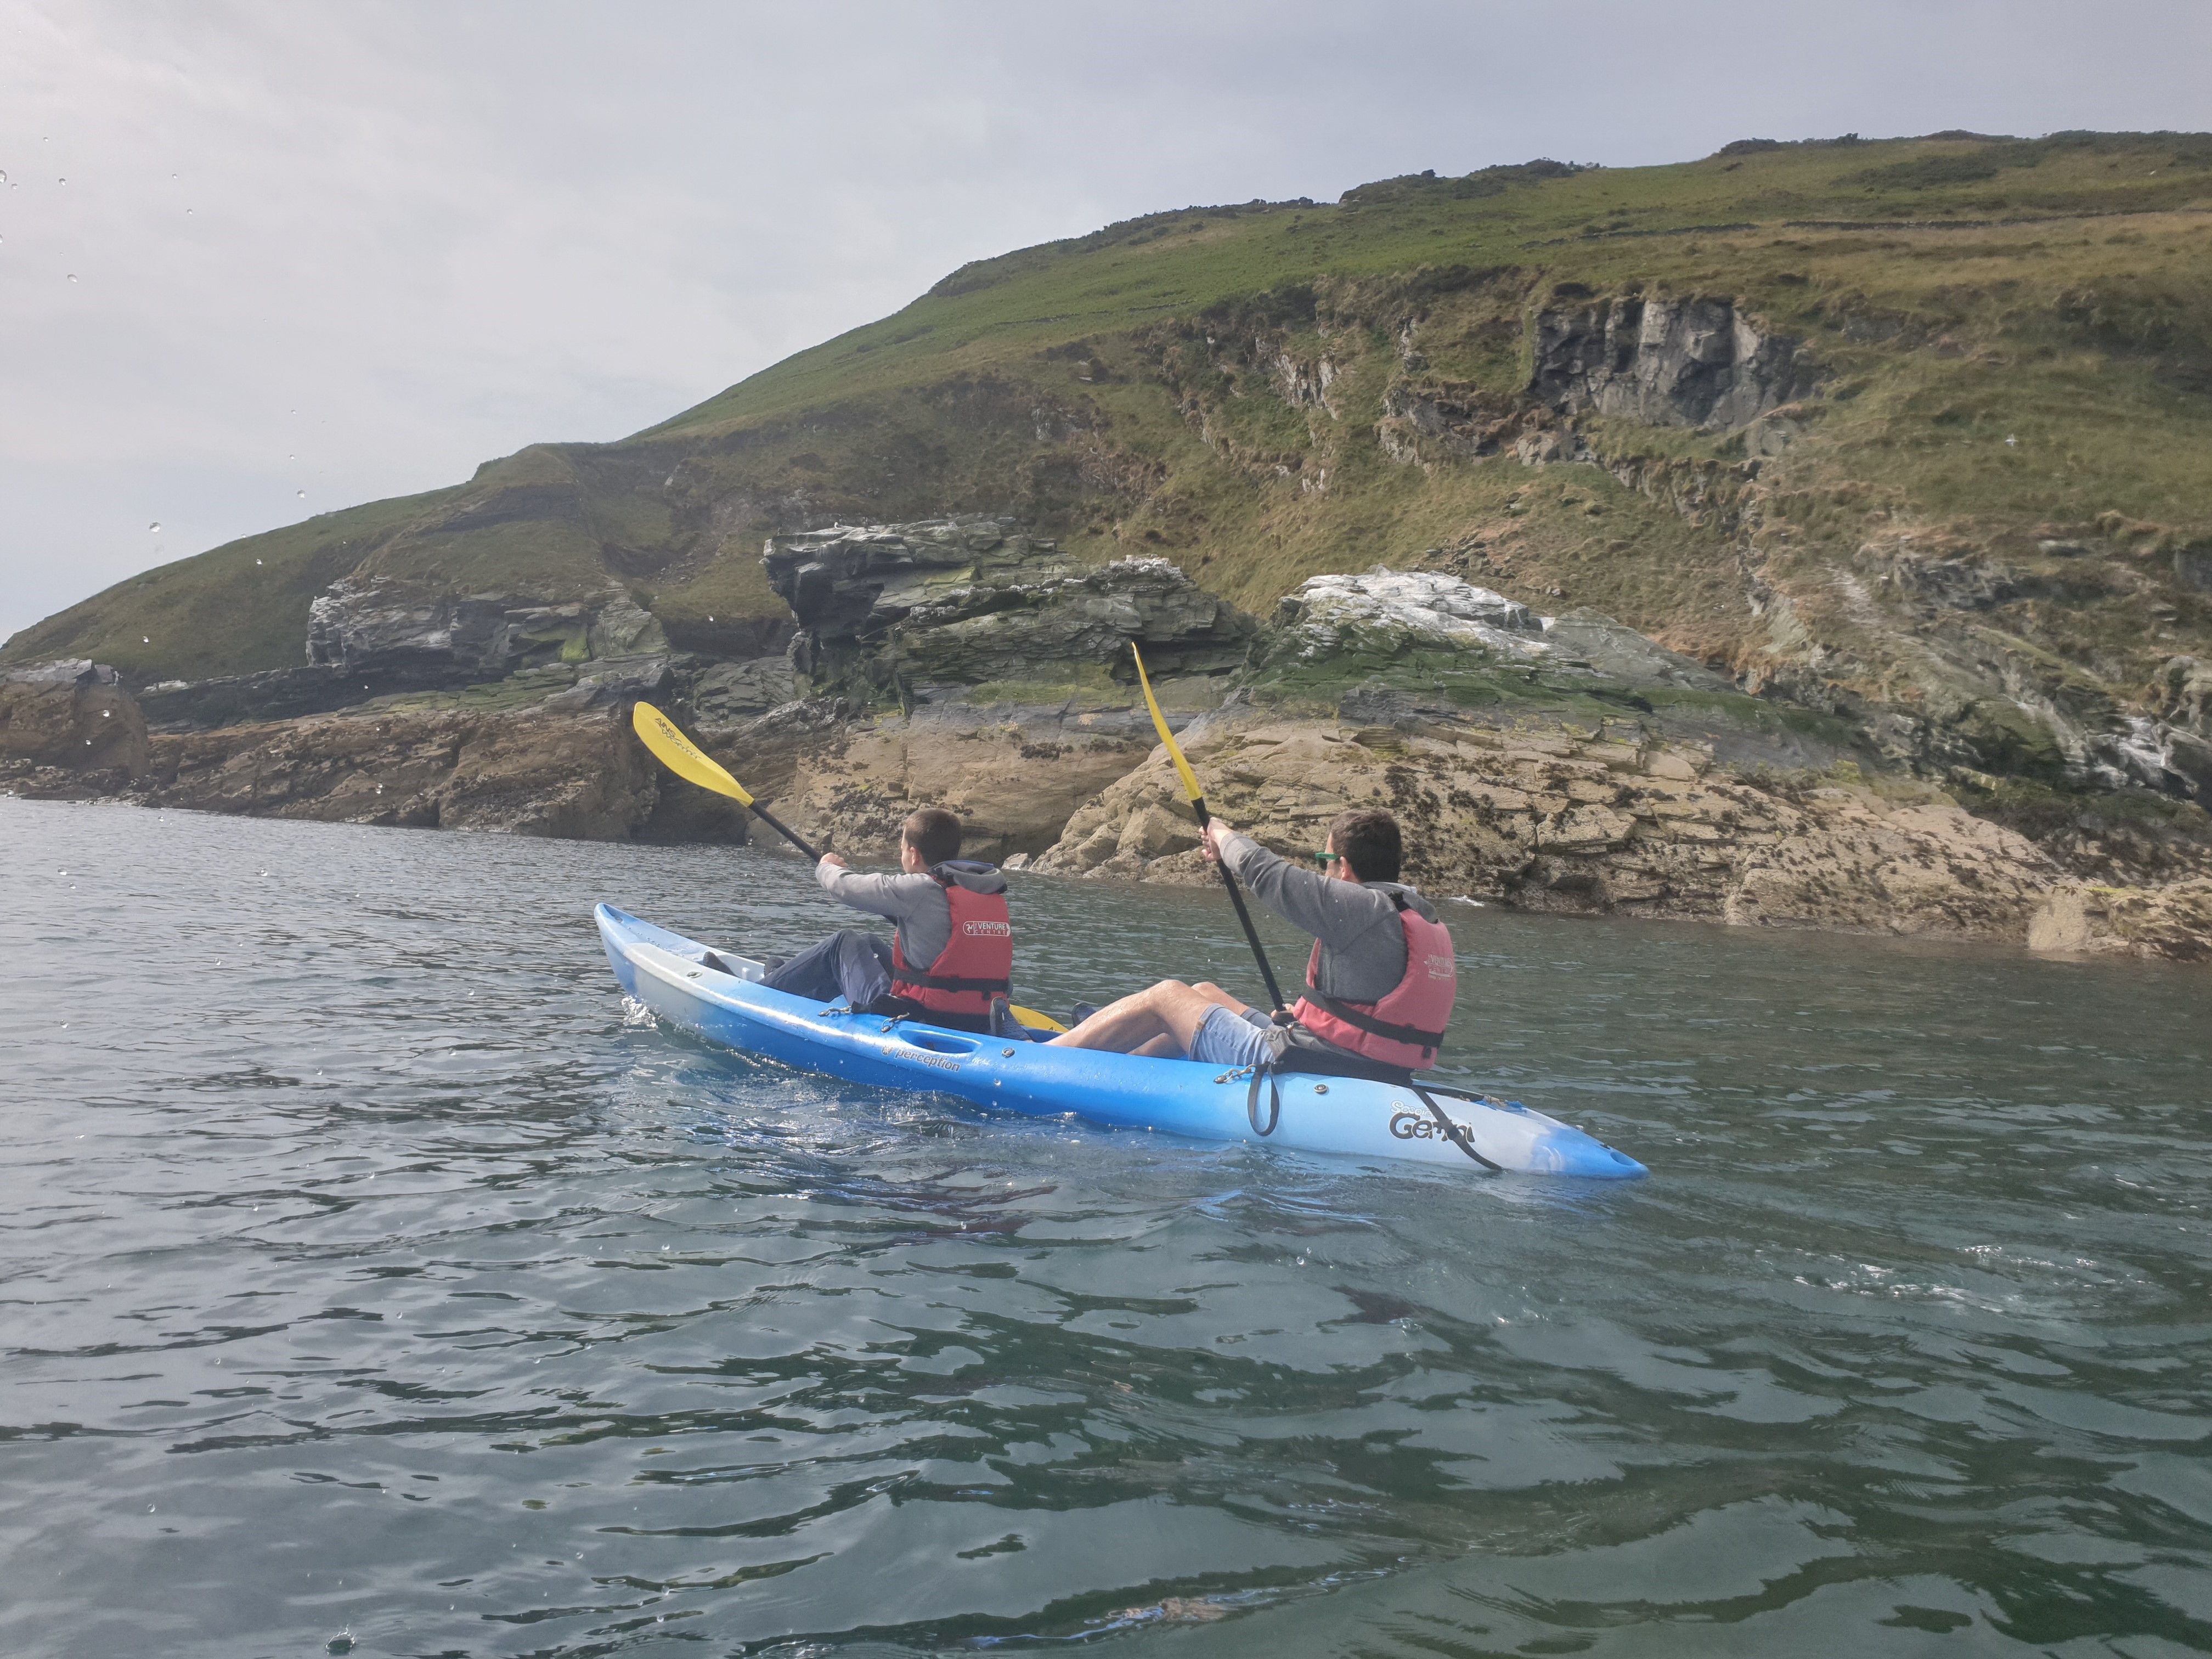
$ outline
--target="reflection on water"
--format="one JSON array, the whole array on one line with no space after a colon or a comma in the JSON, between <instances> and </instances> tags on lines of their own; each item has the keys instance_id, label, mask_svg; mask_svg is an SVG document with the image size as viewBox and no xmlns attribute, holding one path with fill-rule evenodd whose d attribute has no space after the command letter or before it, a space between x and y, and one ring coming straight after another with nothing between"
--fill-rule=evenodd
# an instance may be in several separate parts
<instances>
[{"instance_id":1,"label":"reflection on water","mask_svg":"<svg viewBox=\"0 0 2212 1659\"><path fill-rule=\"evenodd\" d=\"M703 937L787 951L836 918L791 861L763 854L576 846L0 801L7 1043L0 1343L0 1650L21 1655L903 1653L1093 1639L1217 1653L1912 1653L1948 1646L2148 1656L2212 1646L2206 995L2201 971L2040 963L2006 952L1452 910L1464 975L1457 1063L1641 1158L1654 1176L1632 1186L1456 1179L988 1115L750 1066L624 1017L588 917L603 896ZM1251 972L1219 896L1018 879L1022 989L1047 1008L1173 972L1243 985Z\"/></svg>"}]
</instances>

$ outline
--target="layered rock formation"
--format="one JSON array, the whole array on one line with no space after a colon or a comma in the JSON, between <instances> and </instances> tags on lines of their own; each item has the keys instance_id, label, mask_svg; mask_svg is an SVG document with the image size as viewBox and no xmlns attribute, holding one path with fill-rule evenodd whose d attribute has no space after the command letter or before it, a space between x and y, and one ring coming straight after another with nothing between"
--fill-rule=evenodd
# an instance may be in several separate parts
<instances>
[{"instance_id":1,"label":"layered rock formation","mask_svg":"<svg viewBox=\"0 0 2212 1659\"><path fill-rule=\"evenodd\" d=\"M618 594L591 610L404 608L368 589L336 593L319 614L316 647L337 659L290 673L399 677L443 653L439 675L498 666L495 678L283 720L209 720L207 695L149 726L114 672L81 660L12 672L0 685L0 779L33 794L125 793L161 805L400 827L465 827L597 839L743 840L748 821L734 805L660 775L627 729L627 709L641 696L670 705L811 840L861 858L889 855L908 811L943 804L967 820L973 852L1051 874L1192 883L1209 880L1179 788L1122 669L1130 640L1143 643L1217 811L1285 853L1311 852L1346 805L1384 805L1407 828L1410 877L1431 892L1538 909L2032 941L2044 949L2196 957L2212 942L2212 831L2168 814L2133 830L2085 820L2010 828L1928 783L1880 770L1881 747L1844 720L1743 694L1728 677L1591 611L1551 617L1453 574L1387 569L1308 579L1261 625L1156 558L1083 568L1001 519L969 518L775 538L764 561L799 624L789 653L718 661L666 650L650 617ZM2193 787L2172 757L2204 716L2203 675L2192 659L2175 659L2166 675L2167 718L2135 728L2134 786Z\"/></svg>"},{"instance_id":2,"label":"layered rock formation","mask_svg":"<svg viewBox=\"0 0 2212 1659\"><path fill-rule=\"evenodd\" d=\"M1128 642L1136 640L1163 673L1224 676L1241 667L1254 624L1164 559L1127 558L1097 569L1067 562L1053 542L1031 538L1012 520L974 516L908 526L847 526L770 539L763 561L774 588L790 605L799 627L791 656L796 670L817 690L842 690L864 701L928 702L961 695L964 688L1004 682L1051 684L1098 672L1127 673Z\"/></svg>"},{"instance_id":3,"label":"layered rock formation","mask_svg":"<svg viewBox=\"0 0 2212 1659\"><path fill-rule=\"evenodd\" d=\"M67 659L0 672L0 775L40 781L48 793L75 796L123 787L145 769L148 732L142 713L112 668L84 659Z\"/></svg>"},{"instance_id":4,"label":"layered rock formation","mask_svg":"<svg viewBox=\"0 0 2212 1659\"><path fill-rule=\"evenodd\" d=\"M1930 791L1901 800L1837 783L1778 788L1717 769L1705 748L1660 742L1632 723L1592 732L1501 728L1466 721L1390 728L1258 718L1211 720L1192 733L1188 752L1208 780L1209 803L1226 820L1290 855L1319 849L1332 817L1349 806L1376 805L1395 812L1407 833L1408 878L1436 896L1461 896L1541 910L1628 914L1917 934L2026 938L2029 921L2060 872L2024 836L1977 818ZM1030 867L1048 873L1199 884L1213 880L1164 750L1073 814L1060 842Z\"/></svg>"},{"instance_id":5,"label":"layered rock formation","mask_svg":"<svg viewBox=\"0 0 2212 1659\"><path fill-rule=\"evenodd\" d=\"M501 714L416 708L314 717L271 726L237 725L208 732L156 734L137 793L149 805L281 817L410 828L464 828L575 839L623 840L650 834L661 783L634 739L623 711L610 708L583 713L540 708ZM725 835L742 839L742 821L733 810L720 816Z\"/></svg>"}]
</instances>

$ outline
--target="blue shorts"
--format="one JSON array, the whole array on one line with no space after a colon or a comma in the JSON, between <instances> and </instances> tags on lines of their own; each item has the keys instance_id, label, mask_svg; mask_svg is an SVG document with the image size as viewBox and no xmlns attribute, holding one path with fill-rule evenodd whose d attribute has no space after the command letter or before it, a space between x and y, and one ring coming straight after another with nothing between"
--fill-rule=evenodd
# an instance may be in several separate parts
<instances>
[{"instance_id":1,"label":"blue shorts","mask_svg":"<svg viewBox=\"0 0 2212 1659\"><path fill-rule=\"evenodd\" d=\"M1273 1024L1267 1014L1248 1008L1240 1015L1218 1005L1208 1009L1195 1030L1188 1058L1206 1064L1240 1067L1255 1066L1268 1057L1267 1036Z\"/></svg>"}]
</instances>

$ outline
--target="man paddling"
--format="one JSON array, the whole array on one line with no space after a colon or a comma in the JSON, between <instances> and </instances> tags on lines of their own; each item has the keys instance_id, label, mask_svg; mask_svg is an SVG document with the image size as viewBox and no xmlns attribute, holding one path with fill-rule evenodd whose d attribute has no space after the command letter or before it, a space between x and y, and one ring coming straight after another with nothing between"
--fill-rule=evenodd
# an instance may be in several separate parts
<instances>
[{"instance_id":1,"label":"man paddling","mask_svg":"<svg viewBox=\"0 0 2212 1659\"><path fill-rule=\"evenodd\" d=\"M937 1024L979 1032L990 1031L992 1000L1009 994L1012 949L1005 876L988 864L959 859L963 829L954 813L927 807L909 814L902 825L899 875L854 872L836 854L823 854L817 866L817 879L839 902L896 922L895 940L858 930L839 930L802 953L770 968L763 981L768 988L824 1001L842 997L855 1010L913 1016Z\"/></svg>"},{"instance_id":2,"label":"man paddling","mask_svg":"<svg viewBox=\"0 0 2212 1659\"><path fill-rule=\"evenodd\" d=\"M1449 935L1425 897L1399 881L1403 842L1396 820L1385 811L1355 809L1334 818L1316 872L1298 867L1212 818L1206 828L1207 860L1223 863L1264 904L1316 939L1307 969L1306 993L1291 1011L1291 1024L1281 1024L1212 986L1169 980L1109 1005L1052 1042L1061 1046L1186 1057L1208 1064L1401 1076L1434 1065L1456 994L1455 954Z\"/></svg>"}]
</instances>

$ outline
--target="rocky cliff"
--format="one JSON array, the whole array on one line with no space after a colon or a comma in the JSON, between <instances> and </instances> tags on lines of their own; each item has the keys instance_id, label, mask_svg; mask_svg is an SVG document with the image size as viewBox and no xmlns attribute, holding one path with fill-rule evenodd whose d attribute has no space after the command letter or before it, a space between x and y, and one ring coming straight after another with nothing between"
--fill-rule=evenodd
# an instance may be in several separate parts
<instances>
[{"instance_id":1,"label":"rocky cliff","mask_svg":"<svg viewBox=\"0 0 2212 1659\"><path fill-rule=\"evenodd\" d=\"M0 775L46 778L50 792L80 797L125 787L147 770L147 721L113 668L80 659L19 666L0 672Z\"/></svg>"},{"instance_id":2,"label":"rocky cliff","mask_svg":"<svg viewBox=\"0 0 2212 1659\"><path fill-rule=\"evenodd\" d=\"M801 608L791 658L708 664L690 654L545 664L459 693L409 693L289 721L147 725L115 675L80 661L12 674L0 699L1 780L35 794L126 793L151 804L330 821L613 839L743 840L745 814L659 774L628 732L627 708L641 695L668 703L811 840L862 857L888 854L908 811L933 803L962 814L975 852L1042 873L1190 884L1210 880L1165 751L1118 670L1130 641L1183 649L1158 684L1220 814L1285 852L1311 851L1346 805L1384 805L1407 828L1409 877L1436 895L1529 908L2010 939L2054 950L2204 957L2212 832L2174 814L2127 828L2007 824L1929 784L1881 769L1876 747L1844 721L1744 695L1723 676L1597 614L1548 617L1456 577L1388 570L1309 579L1263 624L1218 603L1162 561L1135 561L1072 578L1010 525L847 527L767 552ZM952 536L1014 550L995 584L964 564L915 562L918 548L945 559ZM945 653L929 635L981 619L980 647ZM1022 595L1005 609L972 609L975 588ZM911 684L902 676L919 659L952 668Z\"/></svg>"},{"instance_id":3,"label":"rocky cliff","mask_svg":"<svg viewBox=\"0 0 2212 1659\"><path fill-rule=\"evenodd\" d=\"M790 656L795 670L816 691L847 690L864 701L929 702L994 683L1040 684L1088 676L1129 675L1129 642L1138 641L1163 673L1224 677L1242 667L1254 623L1164 558L1129 557L1095 568L1073 562L1012 518L975 516L896 526L845 526L770 538L763 561L774 589L790 606L798 626Z\"/></svg>"},{"instance_id":4,"label":"rocky cliff","mask_svg":"<svg viewBox=\"0 0 2212 1659\"><path fill-rule=\"evenodd\" d=\"M1886 823L1944 800L2032 845L2083 893L2180 890L2202 871L2212 752L2212 306L2200 235L2212 198L2212 137L2088 133L2007 143L1949 134L1918 140L1735 149L1681 167L1618 171L1541 164L1362 186L1335 204L1256 203L1159 215L963 269L896 316L827 343L620 444L532 446L448 490L335 513L131 579L7 642L0 664L54 684L10 683L9 770L19 787L158 790L263 810L397 812L410 822L468 820L476 787L563 731L586 750L625 697L647 688L720 738L750 744L823 834L866 841L899 801L962 784L998 848L1039 854L1143 733L1128 705L1127 645L1142 642L1179 720L1298 722L1481 748L1480 731L1698 754L1789 840L1838 810L1807 789L1842 788ZM1562 886L1545 872L1563 826L1541 815L1498 830L1479 869L1515 902L1626 905L1657 829L1600 849L1604 878ZM735 822L678 827L656 783L642 779L595 805L562 804L547 781L483 808L498 821L599 834L735 833ZM2166 939L2195 912L2090 896L2044 933ZM1746 852L1719 886L1667 876L1684 914L1737 914L1758 886ZM101 696L128 699L147 724L143 758L71 724ZM291 721L374 781L316 781ZM1439 771L1508 787L1485 763L1436 750Z\"/></svg>"}]
</instances>

